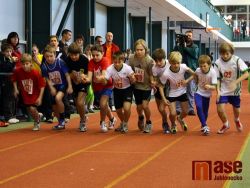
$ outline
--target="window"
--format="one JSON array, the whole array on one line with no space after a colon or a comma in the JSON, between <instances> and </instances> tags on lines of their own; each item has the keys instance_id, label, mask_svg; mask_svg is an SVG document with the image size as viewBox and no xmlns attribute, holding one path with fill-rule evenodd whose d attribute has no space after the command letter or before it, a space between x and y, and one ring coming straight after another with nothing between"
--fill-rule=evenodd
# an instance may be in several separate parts
<instances>
[{"instance_id":1,"label":"window","mask_svg":"<svg viewBox=\"0 0 250 188\"><path fill-rule=\"evenodd\" d=\"M242 5L240 6L227 6L227 13L246 13L247 11L247 6Z\"/></svg>"}]
</instances>

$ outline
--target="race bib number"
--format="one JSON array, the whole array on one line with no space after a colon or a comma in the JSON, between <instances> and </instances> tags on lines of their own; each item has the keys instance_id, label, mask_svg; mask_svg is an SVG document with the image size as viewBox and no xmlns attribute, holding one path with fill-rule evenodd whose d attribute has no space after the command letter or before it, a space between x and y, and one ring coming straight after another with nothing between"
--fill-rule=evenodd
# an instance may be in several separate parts
<instances>
[{"instance_id":1,"label":"race bib number","mask_svg":"<svg viewBox=\"0 0 250 188\"><path fill-rule=\"evenodd\" d=\"M54 85L62 84L62 80L61 75L59 71L56 71L48 73L49 74L49 78Z\"/></svg>"},{"instance_id":2,"label":"race bib number","mask_svg":"<svg viewBox=\"0 0 250 188\"><path fill-rule=\"evenodd\" d=\"M33 94L33 80L32 79L28 79L26 80L22 80L22 83L24 90L25 91L29 94L31 94L29 95Z\"/></svg>"},{"instance_id":3,"label":"race bib number","mask_svg":"<svg viewBox=\"0 0 250 188\"><path fill-rule=\"evenodd\" d=\"M114 79L114 87L118 88L122 88L122 78L118 78Z\"/></svg>"},{"instance_id":4,"label":"race bib number","mask_svg":"<svg viewBox=\"0 0 250 188\"><path fill-rule=\"evenodd\" d=\"M135 67L135 75L137 83L138 82L142 82L140 83L144 82L144 75L145 71L142 69Z\"/></svg>"}]
</instances>

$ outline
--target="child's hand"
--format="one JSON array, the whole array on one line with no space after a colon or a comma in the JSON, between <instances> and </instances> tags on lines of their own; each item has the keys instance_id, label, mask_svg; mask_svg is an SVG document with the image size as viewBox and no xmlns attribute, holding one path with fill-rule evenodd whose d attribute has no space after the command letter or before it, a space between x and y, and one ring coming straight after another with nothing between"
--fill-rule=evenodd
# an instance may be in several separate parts
<instances>
[{"instance_id":1,"label":"child's hand","mask_svg":"<svg viewBox=\"0 0 250 188\"><path fill-rule=\"evenodd\" d=\"M19 94L19 91L18 90L14 90L14 97L17 98Z\"/></svg>"},{"instance_id":2,"label":"child's hand","mask_svg":"<svg viewBox=\"0 0 250 188\"><path fill-rule=\"evenodd\" d=\"M36 102L34 103L38 106L40 106L42 103L42 99L41 98L37 98Z\"/></svg>"},{"instance_id":3,"label":"child's hand","mask_svg":"<svg viewBox=\"0 0 250 188\"><path fill-rule=\"evenodd\" d=\"M169 106L171 104L170 101L165 98L163 99L164 105Z\"/></svg>"},{"instance_id":4,"label":"child's hand","mask_svg":"<svg viewBox=\"0 0 250 188\"><path fill-rule=\"evenodd\" d=\"M185 80L181 80L181 86L185 87L185 85L186 87L188 82Z\"/></svg>"},{"instance_id":5,"label":"child's hand","mask_svg":"<svg viewBox=\"0 0 250 188\"><path fill-rule=\"evenodd\" d=\"M212 87L208 84L205 84L204 87L206 90L210 90L211 88Z\"/></svg>"},{"instance_id":6,"label":"child's hand","mask_svg":"<svg viewBox=\"0 0 250 188\"><path fill-rule=\"evenodd\" d=\"M18 61L18 57L12 56L11 58L13 62L17 62Z\"/></svg>"},{"instance_id":7,"label":"child's hand","mask_svg":"<svg viewBox=\"0 0 250 188\"><path fill-rule=\"evenodd\" d=\"M70 86L69 85L66 92L69 94L72 94L73 92L73 88Z\"/></svg>"},{"instance_id":8,"label":"child's hand","mask_svg":"<svg viewBox=\"0 0 250 188\"><path fill-rule=\"evenodd\" d=\"M136 81L136 79L134 73L128 76L128 77L131 83L137 82Z\"/></svg>"}]
</instances>

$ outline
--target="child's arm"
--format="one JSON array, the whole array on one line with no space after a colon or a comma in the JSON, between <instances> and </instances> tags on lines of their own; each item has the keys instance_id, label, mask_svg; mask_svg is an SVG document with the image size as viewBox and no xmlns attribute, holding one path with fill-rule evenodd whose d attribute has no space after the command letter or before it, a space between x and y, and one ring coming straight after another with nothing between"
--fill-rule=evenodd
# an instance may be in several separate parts
<instances>
[{"instance_id":1,"label":"child's arm","mask_svg":"<svg viewBox=\"0 0 250 188\"><path fill-rule=\"evenodd\" d=\"M217 81L216 94L216 100L219 101L220 95L220 90L221 82L219 78Z\"/></svg>"},{"instance_id":2,"label":"child's arm","mask_svg":"<svg viewBox=\"0 0 250 188\"><path fill-rule=\"evenodd\" d=\"M17 87L17 82L15 82L17 81L13 82L14 91L14 95L17 99L18 94L19 96L19 91Z\"/></svg>"},{"instance_id":3,"label":"child's arm","mask_svg":"<svg viewBox=\"0 0 250 188\"><path fill-rule=\"evenodd\" d=\"M129 79L132 84L136 82L136 80L134 72L129 75L128 76Z\"/></svg>"},{"instance_id":4,"label":"child's arm","mask_svg":"<svg viewBox=\"0 0 250 188\"><path fill-rule=\"evenodd\" d=\"M67 90L68 95L69 94L73 93L73 90L71 80L69 73L65 73L65 75L67 82L68 85Z\"/></svg>"},{"instance_id":5,"label":"child's arm","mask_svg":"<svg viewBox=\"0 0 250 188\"><path fill-rule=\"evenodd\" d=\"M188 68L187 71L190 75L191 73L191 76L185 80L183 80L185 81L181 84L185 86L193 79L194 79L195 73L192 69Z\"/></svg>"},{"instance_id":6,"label":"child's arm","mask_svg":"<svg viewBox=\"0 0 250 188\"><path fill-rule=\"evenodd\" d=\"M43 86L41 89L40 87L40 92L38 97L35 103L38 107L39 106L42 104L42 100L44 92L44 88L45 89Z\"/></svg>"},{"instance_id":7,"label":"child's arm","mask_svg":"<svg viewBox=\"0 0 250 188\"><path fill-rule=\"evenodd\" d=\"M248 78L249 74L248 71L245 71L238 79L231 82L229 86L231 90L235 90L237 86L237 84L238 84L244 80Z\"/></svg>"}]
</instances>

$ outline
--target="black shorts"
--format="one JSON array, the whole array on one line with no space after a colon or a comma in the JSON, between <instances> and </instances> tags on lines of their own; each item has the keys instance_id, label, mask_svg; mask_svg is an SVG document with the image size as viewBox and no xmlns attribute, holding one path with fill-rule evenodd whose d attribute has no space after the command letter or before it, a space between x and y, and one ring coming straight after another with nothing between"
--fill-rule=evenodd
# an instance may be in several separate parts
<instances>
[{"instance_id":1,"label":"black shorts","mask_svg":"<svg viewBox=\"0 0 250 188\"><path fill-rule=\"evenodd\" d=\"M132 103L133 94L133 90L132 87L129 87L125 89L117 89L115 88L113 89L114 99L115 108L118 109L122 108L124 102L128 102Z\"/></svg>"},{"instance_id":2,"label":"black shorts","mask_svg":"<svg viewBox=\"0 0 250 188\"><path fill-rule=\"evenodd\" d=\"M186 93L182 95L177 97L167 97L167 99L171 102L179 101L180 102L184 102L188 101L188 98Z\"/></svg>"},{"instance_id":3,"label":"black shorts","mask_svg":"<svg viewBox=\"0 0 250 188\"><path fill-rule=\"evenodd\" d=\"M157 89L155 93L154 92L154 97L157 99L162 100L162 98L160 94L159 88L157 86L156 90ZM164 95L167 99L166 92L165 87L164 89L163 87Z\"/></svg>"},{"instance_id":4,"label":"black shorts","mask_svg":"<svg viewBox=\"0 0 250 188\"><path fill-rule=\"evenodd\" d=\"M88 85L80 83L81 84L76 84L78 85L74 84L72 85L74 94L76 97L80 91L81 92L87 93Z\"/></svg>"},{"instance_id":5,"label":"black shorts","mask_svg":"<svg viewBox=\"0 0 250 188\"><path fill-rule=\"evenodd\" d=\"M142 104L143 100L145 100L150 101L151 97L151 90L144 90L134 89L134 95L136 104L138 105Z\"/></svg>"}]
</instances>

